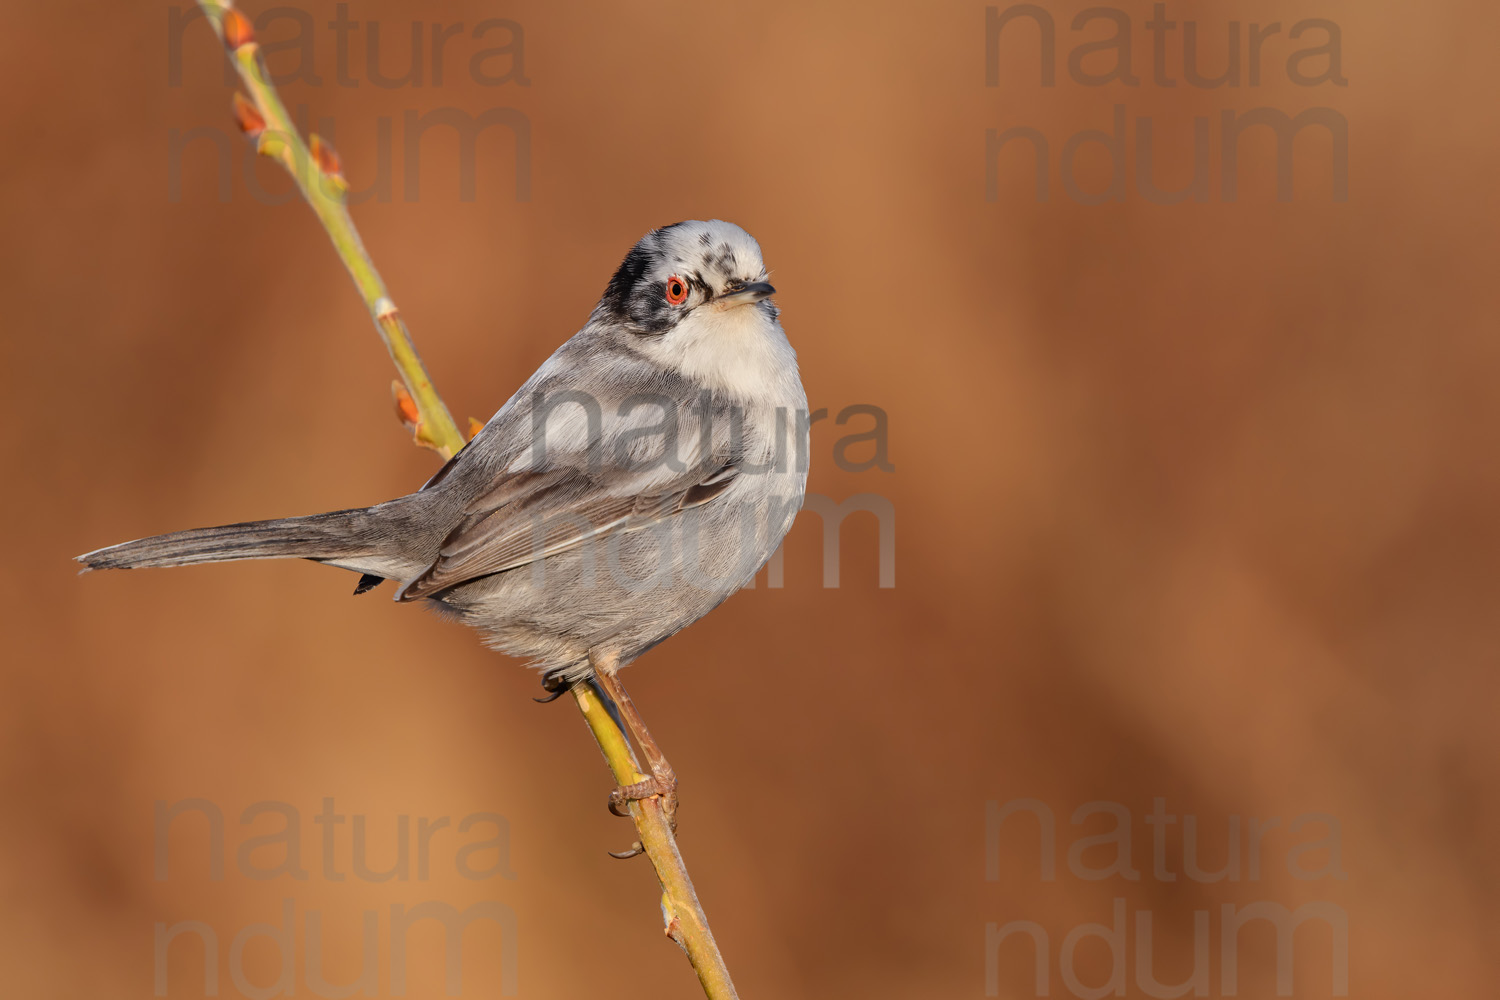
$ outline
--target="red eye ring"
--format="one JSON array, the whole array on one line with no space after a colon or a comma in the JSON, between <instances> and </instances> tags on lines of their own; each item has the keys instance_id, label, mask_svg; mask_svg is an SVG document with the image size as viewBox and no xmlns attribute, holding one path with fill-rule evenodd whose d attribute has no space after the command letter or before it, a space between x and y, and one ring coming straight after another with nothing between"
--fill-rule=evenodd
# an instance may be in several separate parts
<instances>
[{"instance_id":1,"label":"red eye ring","mask_svg":"<svg viewBox=\"0 0 1500 1000\"><path fill-rule=\"evenodd\" d=\"M681 277L674 275L666 280L666 299L670 304L679 305L685 302L688 296L689 290L687 283Z\"/></svg>"}]
</instances>

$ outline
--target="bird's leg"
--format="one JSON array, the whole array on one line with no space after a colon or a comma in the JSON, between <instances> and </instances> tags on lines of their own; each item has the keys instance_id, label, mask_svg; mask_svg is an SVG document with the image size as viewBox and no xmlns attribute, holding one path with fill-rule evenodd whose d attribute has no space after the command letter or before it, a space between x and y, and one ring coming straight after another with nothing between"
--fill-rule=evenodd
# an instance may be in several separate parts
<instances>
[{"instance_id":1,"label":"bird's leg","mask_svg":"<svg viewBox=\"0 0 1500 1000\"><path fill-rule=\"evenodd\" d=\"M615 704L630 734L644 755L651 776L639 782L617 787L609 797L610 811L621 816L629 815L623 811L627 802L661 796L663 810L674 832L676 828L677 778L643 721L631 698L619 680L617 658L611 655L591 655L597 681L601 689Z\"/></svg>"}]
</instances>

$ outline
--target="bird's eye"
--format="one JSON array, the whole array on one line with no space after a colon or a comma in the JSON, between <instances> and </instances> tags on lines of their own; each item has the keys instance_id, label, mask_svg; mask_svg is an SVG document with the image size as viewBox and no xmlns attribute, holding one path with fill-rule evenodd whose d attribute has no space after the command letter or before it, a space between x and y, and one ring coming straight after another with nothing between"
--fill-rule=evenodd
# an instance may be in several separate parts
<instances>
[{"instance_id":1,"label":"bird's eye","mask_svg":"<svg viewBox=\"0 0 1500 1000\"><path fill-rule=\"evenodd\" d=\"M668 278L666 284L666 297L668 302L674 305L682 304L688 298L688 284L681 278L675 275Z\"/></svg>"}]
</instances>

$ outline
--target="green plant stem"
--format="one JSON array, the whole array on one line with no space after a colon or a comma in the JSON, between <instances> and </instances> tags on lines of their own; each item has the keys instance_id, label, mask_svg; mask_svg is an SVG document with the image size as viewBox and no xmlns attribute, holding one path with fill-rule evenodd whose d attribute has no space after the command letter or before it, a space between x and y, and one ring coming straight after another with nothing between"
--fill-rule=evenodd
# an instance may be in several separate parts
<instances>
[{"instance_id":1,"label":"green plant stem","mask_svg":"<svg viewBox=\"0 0 1500 1000\"><path fill-rule=\"evenodd\" d=\"M230 58L265 126L257 138L258 151L281 161L322 224L363 299L418 412L414 439L449 459L466 443L425 369L406 328L351 220L346 205L347 184L339 170L326 170L300 136L268 76L254 40L229 50ZM738 1000L659 799L632 802L629 807L644 852L652 863L662 889L661 906L667 934L685 951L709 1000ZM627 737L591 687L582 682L571 689L577 704L618 784L632 784L644 778ZM198 0L222 42L225 36L224 20L233 6L224 0Z\"/></svg>"},{"instance_id":2,"label":"green plant stem","mask_svg":"<svg viewBox=\"0 0 1500 1000\"><path fill-rule=\"evenodd\" d=\"M266 72L257 43L252 41L231 50L229 55L251 99L265 121L265 130L257 139L258 151L281 161L328 234L354 282L420 415L414 434L419 443L450 459L466 443L427 373L405 325L351 219L346 206L347 185L341 176L324 173L301 137ZM232 3L198 0L222 42L224 38L224 18L232 8Z\"/></svg>"},{"instance_id":3,"label":"green plant stem","mask_svg":"<svg viewBox=\"0 0 1500 1000\"><path fill-rule=\"evenodd\" d=\"M639 834L638 844L653 864L662 890L661 905L666 934L681 947L692 965L708 1000L737 1000L737 994L693 886L660 800L654 797L629 803L629 811ZM599 693L586 682L575 683L571 691L619 786L631 785L645 778L623 732L599 699Z\"/></svg>"}]
</instances>

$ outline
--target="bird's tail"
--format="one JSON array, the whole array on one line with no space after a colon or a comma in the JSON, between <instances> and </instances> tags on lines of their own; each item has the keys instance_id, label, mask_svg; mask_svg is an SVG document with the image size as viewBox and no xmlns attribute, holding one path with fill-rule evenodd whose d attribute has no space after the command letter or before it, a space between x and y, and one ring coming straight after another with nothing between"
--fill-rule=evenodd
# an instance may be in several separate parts
<instances>
[{"instance_id":1,"label":"bird's tail","mask_svg":"<svg viewBox=\"0 0 1500 1000\"><path fill-rule=\"evenodd\" d=\"M389 540L389 532L381 530L381 518L370 509L353 509L306 516L242 523L176 532L113 545L75 557L88 570L178 566L221 561L275 558L307 558L359 569L366 563L382 561L382 538Z\"/></svg>"}]
</instances>

